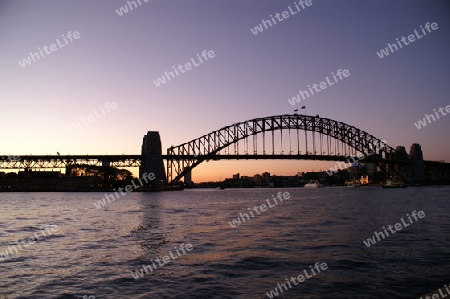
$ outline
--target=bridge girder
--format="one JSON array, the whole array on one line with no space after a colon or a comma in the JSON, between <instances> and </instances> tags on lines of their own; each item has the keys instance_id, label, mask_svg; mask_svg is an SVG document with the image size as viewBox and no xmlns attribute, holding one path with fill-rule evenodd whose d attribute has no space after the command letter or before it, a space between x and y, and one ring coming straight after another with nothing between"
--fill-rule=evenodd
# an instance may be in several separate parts
<instances>
[{"instance_id":1,"label":"bridge girder","mask_svg":"<svg viewBox=\"0 0 450 299\"><path fill-rule=\"evenodd\" d=\"M38 168L50 168L63 169L71 165L82 164L94 166L102 166L104 162L113 167L139 167L141 164L141 155L90 155L70 155L66 156L58 155L25 155L23 156L14 156L14 160L7 157L0 157L0 169L15 169Z\"/></svg>"}]
</instances>

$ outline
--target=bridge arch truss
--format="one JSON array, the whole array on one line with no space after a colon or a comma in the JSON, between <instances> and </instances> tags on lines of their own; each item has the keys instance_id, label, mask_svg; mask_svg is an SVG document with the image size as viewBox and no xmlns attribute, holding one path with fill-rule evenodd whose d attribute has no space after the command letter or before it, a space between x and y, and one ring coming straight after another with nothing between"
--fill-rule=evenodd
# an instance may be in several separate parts
<instances>
[{"instance_id":1,"label":"bridge arch truss","mask_svg":"<svg viewBox=\"0 0 450 299\"><path fill-rule=\"evenodd\" d=\"M252 119L227 126L180 145L170 147L167 151L167 176L169 182L176 182L201 163L207 160L225 159L227 155L235 157L249 155L256 158L262 149L262 157L268 158L273 157L289 159L306 159L342 161L347 157L355 157L362 154L368 159L378 163L388 160L405 159L384 141L366 132L348 124L327 118L316 116L294 114L292 115L281 115ZM283 146L286 146L285 150L290 152L285 155ZM274 142L278 138L282 143ZM225 155L221 155L221 151L225 151ZM288 151L286 143L290 144ZM274 136L276 131L279 136ZM285 145L283 145L283 133ZM277 149L282 153L276 153ZM241 154L242 149L246 152Z\"/></svg>"}]
</instances>

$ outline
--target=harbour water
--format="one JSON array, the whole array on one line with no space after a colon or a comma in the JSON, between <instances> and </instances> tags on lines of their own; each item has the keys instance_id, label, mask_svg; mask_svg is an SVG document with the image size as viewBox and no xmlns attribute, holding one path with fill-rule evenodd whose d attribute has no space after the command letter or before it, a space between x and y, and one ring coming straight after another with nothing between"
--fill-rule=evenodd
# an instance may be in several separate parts
<instances>
[{"instance_id":1,"label":"harbour water","mask_svg":"<svg viewBox=\"0 0 450 299\"><path fill-rule=\"evenodd\" d=\"M98 210L94 204L104 193L0 193L0 252L7 252L0 261L0 295L8 298L269 298L267 293L285 284L274 298L417 298L442 287L450 282L450 186L397 189L328 187L317 189L294 188L280 189L228 189L222 190L200 189L175 192L145 193L130 193ZM394 225L414 211L423 211L426 216L368 247L363 242L388 225ZM290 197L248 218L238 226L232 227L229 222L257 206L264 204L280 191L289 193ZM58 229L36 241L19 247L17 241L31 238L50 225ZM157 267L137 279L132 275L140 268L153 262ZM328 268L313 276L311 270L317 262L327 264ZM299 283L285 281L306 273L312 276ZM169 256L161 266L155 260ZM190 250L181 251L189 244L193 245Z\"/></svg>"}]
</instances>

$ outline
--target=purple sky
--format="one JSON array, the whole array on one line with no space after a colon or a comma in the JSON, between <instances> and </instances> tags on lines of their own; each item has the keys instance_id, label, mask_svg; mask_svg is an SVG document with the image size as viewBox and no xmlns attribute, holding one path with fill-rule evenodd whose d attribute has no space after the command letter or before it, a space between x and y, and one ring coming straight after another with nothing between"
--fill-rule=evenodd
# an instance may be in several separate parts
<instances>
[{"instance_id":1,"label":"purple sky","mask_svg":"<svg viewBox=\"0 0 450 299\"><path fill-rule=\"evenodd\" d=\"M450 116L445 116L419 130L413 124L435 109L449 105L450 42L449 19L450 5L449 1L355 1L312 1L313 5L255 36L250 30L272 15L294 7L294 1L267 1L263 0L231 1L194 0L186 1L151 0L121 16L115 12L128 1L116 0L103 1L1 0L0 6L0 97L2 105L0 123L1 155L48 154L139 154L143 135L150 130L160 130L164 151L168 146L180 144L227 125L253 118L289 113L305 104L309 115L317 114L353 125L389 142L391 146L404 145L408 149L414 141L421 144L426 159L450 161L448 130L450 123ZM294 174L299 171L322 170L334 163L291 161L229 161L204 164L194 171L194 180L225 178L234 172L251 175L267 170L275 174ZM339 69L349 69L350 76L293 107L286 101L313 83L319 83ZM159 87L152 82L176 65L186 63L204 50L214 50L215 57ZM436 22L440 28L382 59L375 54L397 38L412 34L427 22ZM70 31L81 33L79 38L23 68L18 63L40 48L54 44ZM91 114L107 103L117 102L117 109L61 137L57 134L78 120Z\"/></svg>"}]
</instances>

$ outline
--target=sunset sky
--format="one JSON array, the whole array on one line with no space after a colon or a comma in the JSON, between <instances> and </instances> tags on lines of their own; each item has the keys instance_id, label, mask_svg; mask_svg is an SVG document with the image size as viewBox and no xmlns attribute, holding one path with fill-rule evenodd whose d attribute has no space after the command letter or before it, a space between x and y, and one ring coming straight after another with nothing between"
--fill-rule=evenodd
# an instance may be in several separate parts
<instances>
[{"instance_id":1,"label":"sunset sky","mask_svg":"<svg viewBox=\"0 0 450 299\"><path fill-rule=\"evenodd\" d=\"M190 0L186 1L158 0L140 1L141 5L120 16L116 11L128 3L122 0L95 1L89 0L66 1L46 0L0 0L0 60L1 140L0 155L60 154L140 154L142 138L148 131L160 131L163 149L186 142L227 125L254 118L290 113L304 104L308 115L316 114L355 126L389 142L391 146L404 145L409 150L412 143L421 143L426 160L450 160L449 139L450 116L444 116L418 130L414 124L435 110L450 105L450 58L450 1L389 0L375 1L317 1L256 35L250 30L272 16L295 7L294 1L259 0L233 1ZM293 175L300 171L324 170L335 163L306 161L223 161L204 163L193 171L193 181L222 180L238 172L244 175L252 175L266 171L280 175ZM287 101L310 85L320 83L340 69L347 69L351 75L293 107ZM176 65L189 63L205 50L214 52L214 57L158 87L152 82ZM437 22L438 28L381 59L376 53L400 39L421 30L427 22ZM58 42L63 46L58 45L25 67L18 64L35 52ZM105 108L108 102L117 104L116 109ZM99 115L87 122L87 116L95 113ZM78 127L70 130L68 125L78 123ZM70 30L74 37L67 39Z\"/></svg>"}]
</instances>

